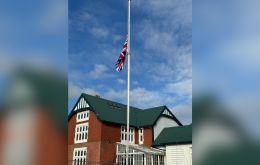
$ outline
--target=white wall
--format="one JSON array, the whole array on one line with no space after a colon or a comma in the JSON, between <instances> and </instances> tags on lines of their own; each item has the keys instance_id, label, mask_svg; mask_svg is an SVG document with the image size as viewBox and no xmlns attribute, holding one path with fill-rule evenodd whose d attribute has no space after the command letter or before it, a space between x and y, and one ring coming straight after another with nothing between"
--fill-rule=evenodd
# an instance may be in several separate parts
<instances>
[{"instance_id":1,"label":"white wall","mask_svg":"<svg viewBox=\"0 0 260 165\"><path fill-rule=\"evenodd\" d=\"M160 134L163 129L169 127L174 127L179 125L172 119L162 116L158 119L158 120L154 126L154 140L156 139L159 134Z\"/></svg>"},{"instance_id":2,"label":"white wall","mask_svg":"<svg viewBox=\"0 0 260 165\"><path fill-rule=\"evenodd\" d=\"M192 145L190 144L187 144L183 145L170 145L166 146L166 161L167 165L192 165Z\"/></svg>"}]
</instances>

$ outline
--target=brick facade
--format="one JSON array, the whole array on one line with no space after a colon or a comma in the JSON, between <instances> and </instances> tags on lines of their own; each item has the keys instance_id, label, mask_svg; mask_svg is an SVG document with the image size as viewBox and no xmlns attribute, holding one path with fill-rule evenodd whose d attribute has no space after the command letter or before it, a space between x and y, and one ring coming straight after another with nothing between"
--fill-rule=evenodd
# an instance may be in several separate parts
<instances>
[{"instance_id":1,"label":"brick facade","mask_svg":"<svg viewBox=\"0 0 260 165\"><path fill-rule=\"evenodd\" d=\"M76 122L76 113L71 117L68 124L68 159L70 163L73 158L73 152L74 148L81 147L87 147L87 161L96 163L101 164L112 164L116 162L116 142L121 142L121 125L114 124L110 123L105 123L98 120L94 112L90 111L90 115L88 123L89 123L88 138L88 142L86 143L74 144L75 128L77 123ZM152 147L152 128L151 127L147 128L144 128L144 145L148 147ZM139 129L135 128L135 144L139 144L139 139L138 130ZM85 121L80 123L87 122Z\"/></svg>"}]
</instances>

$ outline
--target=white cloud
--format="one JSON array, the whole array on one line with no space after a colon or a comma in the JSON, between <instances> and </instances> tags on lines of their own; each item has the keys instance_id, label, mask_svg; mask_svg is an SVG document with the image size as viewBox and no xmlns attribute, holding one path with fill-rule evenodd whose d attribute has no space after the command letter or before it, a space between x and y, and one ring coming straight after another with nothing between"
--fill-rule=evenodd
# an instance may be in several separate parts
<instances>
[{"instance_id":1,"label":"white cloud","mask_svg":"<svg viewBox=\"0 0 260 165\"><path fill-rule=\"evenodd\" d=\"M179 95L185 95L190 94L191 96L192 88L192 80L190 79L185 79L187 80L183 80L178 82L167 84L165 88L165 92L173 93L177 93Z\"/></svg>"},{"instance_id":2,"label":"white cloud","mask_svg":"<svg viewBox=\"0 0 260 165\"><path fill-rule=\"evenodd\" d=\"M89 76L94 79L102 78L106 77L105 78L109 75L107 74L106 73L106 72L108 69L106 65L100 64L95 64L94 66L94 70L90 71Z\"/></svg>"},{"instance_id":3,"label":"white cloud","mask_svg":"<svg viewBox=\"0 0 260 165\"><path fill-rule=\"evenodd\" d=\"M124 79L122 79L118 78L117 81L119 84L125 84L126 83Z\"/></svg>"},{"instance_id":4,"label":"white cloud","mask_svg":"<svg viewBox=\"0 0 260 165\"><path fill-rule=\"evenodd\" d=\"M151 91L144 89L146 88L142 88L138 87L140 88L136 88L131 91L131 97L132 101L135 105L142 108L144 107L149 108L147 107L157 106L161 105L163 102L163 97L162 99L161 94L155 91Z\"/></svg>"},{"instance_id":5,"label":"white cloud","mask_svg":"<svg viewBox=\"0 0 260 165\"><path fill-rule=\"evenodd\" d=\"M108 88L108 90L104 95L105 98L113 100L119 99L121 100L125 100L127 95L126 90L120 91L121 90L117 91L115 90L110 88L109 90Z\"/></svg>"},{"instance_id":6,"label":"white cloud","mask_svg":"<svg viewBox=\"0 0 260 165\"><path fill-rule=\"evenodd\" d=\"M74 84L70 83L69 86L69 96L70 100L72 98L77 98L79 97L81 93L85 93L93 95L99 95L99 93L93 89L87 88L82 88Z\"/></svg>"},{"instance_id":7,"label":"white cloud","mask_svg":"<svg viewBox=\"0 0 260 165\"><path fill-rule=\"evenodd\" d=\"M134 86L135 85L138 85L139 84L138 81L133 81Z\"/></svg>"},{"instance_id":8,"label":"white cloud","mask_svg":"<svg viewBox=\"0 0 260 165\"><path fill-rule=\"evenodd\" d=\"M138 87L136 88L131 90L130 95L131 98L130 99L131 105L141 108L149 108L155 106L159 106L167 104L174 103L175 99L175 98L169 95L163 94L165 93L149 90L145 89L145 88ZM104 97L108 99L115 100L121 100L122 102L126 102L127 95L127 91L125 90L115 90L111 88L104 93Z\"/></svg>"},{"instance_id":9,"label":"white cloud","mask_svg":"<svg viewBox=\"0 0 260 165\"><path fill-rule=\"evenodd\" d=\"M85 22L90 20L94 17L88 12L86 11L81 11L78 16L78 17L80 20Z\"/></svg>"},{"instance_id":10,"label":"white cloud","mask_svg":"<svg viewBox=\"0 0 260 165\"><path fill-rule=\"evenodd\" d=\"M113 43L115 43L119 41L121 41L123 45L124 40L123 42L123 37L120 35L115 34L115 35L112 36Z\"/></svg>"},{"instance_id":11,"label":"white cloud","mask_svg":"<svg viewBox=\"0 0 260 165\"><path fill-rule=\"evenodd\" d=\"M136 1L133 4L141 10L144 11L150 15L154 17L157 17L165 19L171 20L171 24L180 24L180 23L184 24L191 23L192 19L192 1L190 0L181 0L183 1L175 0L164 0L162 4L162 1L160 0L154 0L144 1L138 0L140 1ZM159 22L162 23L162 21Z\"/></svg>"},{"instance_id":12,"label":"white cloud","mask_svg":"<svg viewBox=\"0 0 260 165\"><path fill-rule=\"evenodd\" d=\"M174 106L173 108L169 107L175 116L179 119L180 119L181 123L185 125L192 123L192 108L191 104L189 105L182 104L180 105Z\"/></svg>"},{"instance_id":13,"label":"white cloud","mask_svg":"<svg viewBox=\"0 0 260 165\"><path fill-rule=\"evenodd\" d=\"M108 36L109 32L109 30L103 27L93 27L90 31L91 34L97 38L106 38Z\"/></svg>"},{"instance_id":14,"label":"white cloud","mask_svg":"<svg viewBox=\"0 0 260 165\"><path fill-rule=\"evenodd\" d=\"M155 58L160 59L160 63L157 61L152 61L152 63L146 64L145 67L142 60L140 66L144 67L145 70L150 71L149 77L158 82L172 82L179 81L183 79L192 77L192 43L191 36L192 32L191 28L192 18L192 1L190 0L176 1L178 0L164 0L163 3L159 0L151 0L149 1L137 1L134 3L139 10L149 15L149 18L143 19L135 24L134 23L134 28L136 28L138 38L144 46L144 52L141 52L146 59L150 59Z\"/></svg>"}]
</instances>

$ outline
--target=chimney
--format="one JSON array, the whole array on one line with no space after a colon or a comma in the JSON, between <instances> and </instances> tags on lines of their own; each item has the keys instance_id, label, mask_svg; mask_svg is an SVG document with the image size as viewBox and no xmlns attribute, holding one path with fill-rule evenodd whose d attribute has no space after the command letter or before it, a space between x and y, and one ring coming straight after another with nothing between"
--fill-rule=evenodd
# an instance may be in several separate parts
<instances>
[{"instance_id":1,"label":"chimney","mask_svg":"<svg viewBox=\"0 0 260 165\"><path fill-rule=\"evenodd\" d=\"M101 96L96 94L95 97L100 98L101 98Z\"/></svg>"}]
</instances>

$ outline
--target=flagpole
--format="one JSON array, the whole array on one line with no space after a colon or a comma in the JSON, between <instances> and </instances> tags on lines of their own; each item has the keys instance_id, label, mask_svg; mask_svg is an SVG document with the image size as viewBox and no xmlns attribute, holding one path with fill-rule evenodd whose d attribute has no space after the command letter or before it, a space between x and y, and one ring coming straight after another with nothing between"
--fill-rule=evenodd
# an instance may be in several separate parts
<instances>
[{"instance_id":1,"label":"flagpole","mask_svg":"<svg viewBox=\"0 0 260 165\"><path fill-rule=\"evenodd\" d=\"M126 165L129 165L129 159L128 161L129 155L129 129L130 107L130 54L131 56L130 49L130 6L131 0L128 0L128 41L127 46L128 62L128 66L127 83L127 136L126 153Z\"/></svg>"}]
</instances>

